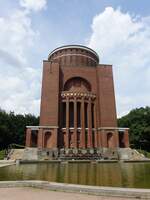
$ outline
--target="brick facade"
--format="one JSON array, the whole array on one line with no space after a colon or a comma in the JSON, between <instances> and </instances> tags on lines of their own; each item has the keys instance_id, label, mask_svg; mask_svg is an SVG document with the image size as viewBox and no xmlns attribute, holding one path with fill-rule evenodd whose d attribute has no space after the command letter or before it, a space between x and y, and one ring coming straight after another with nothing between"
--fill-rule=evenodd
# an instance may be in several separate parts
<instances>
[{"instance_id":1,"label":"brick facade","mask_svg":"<svg viewBox=\"0 0 150 200\"><path fill-rule=\"evenodd\" d=\"M113 79L112 66L108 65L99 64L99 58L96 52L91 49L84 46L76 45L70 45L62 47L56 49L50 53L47 60L43 62L43 69L42 90L41 97L40 120L40 125L37 127L27 127L26 138L26 146L29 147L34 146L43 149L91 149L110 148L129 147L128 129L117 127L117 121L115 100Z\"/></svg>"}]
</instances>

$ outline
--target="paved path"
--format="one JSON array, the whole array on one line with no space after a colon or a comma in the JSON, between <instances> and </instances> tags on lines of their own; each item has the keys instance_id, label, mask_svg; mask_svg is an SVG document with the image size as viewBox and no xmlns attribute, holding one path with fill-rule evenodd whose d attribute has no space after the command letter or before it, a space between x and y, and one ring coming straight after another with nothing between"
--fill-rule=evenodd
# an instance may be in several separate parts
<instances>
[{"instance_id":1,"label":"paved path","mask_svg":"<svg viewBox=\"0 0 150 200\"><path fill-rule=\"evenodd\" d=\"M71 193L61 192L50 191L42 189L30 188L0 188L0 200L34 200L32 199L41 200L134 200L134 198L130 199L131 198L123 198L111 197L95 196L84 194Z\"/></svg>"},{"instance_id":2,"label":"paved path","mask_svg":"<svg viewBox=\"0 0 150 200\"><path fill-rule=\"evenodd\" d=\"M140 199L150 199L150 189L145 189L125 188L105 187L93 186L81 185L69 184L52 182L33 180L29 180L31 181L25 180L27 181L0 181L0 196L0 200L3 200L1 197L3 193L8 196L5 200L16 200L20 198L22 200L26 200L36 198L36 200L48 200L52 195L53 199L68 200L82 199L101 200L105 199L111 200ZM28 199L26 198L22 198L24 195L29 197ZM13 198L15 193L18 196L15 198ZM34 198L30 198L30 196L32 197ZM120 196L120 198L116 197ZM36 197L37 194L37 199Z\"/></svg>"}]
</instances>

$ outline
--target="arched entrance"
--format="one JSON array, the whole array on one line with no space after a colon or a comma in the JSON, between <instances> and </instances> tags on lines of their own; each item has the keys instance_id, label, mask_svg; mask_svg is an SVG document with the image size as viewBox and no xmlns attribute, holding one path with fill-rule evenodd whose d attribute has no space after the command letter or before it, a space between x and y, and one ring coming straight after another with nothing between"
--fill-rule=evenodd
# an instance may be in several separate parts
<instances>
[{"instance_id":1,"label":"arched entrance","mask_svg":"<svg viewBox=\"0 0 150 200\"><path fill-rule=\"evenodd\" d=\"M107 133L107 147L109 148L113 148L114 146L113 142L114 144L113 138L113 134L114 133L111 132Z\"/></svg>"},{"instance_id":2,"label":"arched entrance","mask_svg":"<svg viewBox=\"0 0 150 200\"><path fill-rule=\"evenodd\" d=\"M50 148L51 146L50 147L51 143L50 145L51 141L51 133L52 132L49 131L45 132L44 141L44 148Z\"/></svg>"},{"instance_id":3,"label":"arched entrance","mask_svg":"<svg viewBox=\"0 0 150 200\"><path fill-rule=\"evenodd\" d=\"M38 136L37 138L38 134L38 131L36 130L32 130L31 133L31 147L37 147L37 140Z\"/></svg>"},{"instance_id":4,"label":"arched entrance","mask_svg":"<svg viewBox=\"0 0 150 200\"><path fill-rule=\"evenodd\" d=\"M119 132L119 147L121 148L125 148L124 137L124 132Z\"/></svg>"}]
</instances>

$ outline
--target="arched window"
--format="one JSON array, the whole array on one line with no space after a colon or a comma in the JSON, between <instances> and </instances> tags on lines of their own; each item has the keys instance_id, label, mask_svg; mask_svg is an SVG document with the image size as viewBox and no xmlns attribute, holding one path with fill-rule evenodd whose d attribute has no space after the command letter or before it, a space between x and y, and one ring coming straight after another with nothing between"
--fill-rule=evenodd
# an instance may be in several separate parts
<instances>
[{"instance_id":1,"label":"arched window","mask_svg":"<svg viewBox=\"0 0 150 200\"><path fill-rule=\"evenodd\" d=\"M75 91L90 92L91 90L91 85L86 79L79 77L72 77L74 78L70 78L69 81L68 79L64 85L64 91Z\"/></svg>"}]
</instances>

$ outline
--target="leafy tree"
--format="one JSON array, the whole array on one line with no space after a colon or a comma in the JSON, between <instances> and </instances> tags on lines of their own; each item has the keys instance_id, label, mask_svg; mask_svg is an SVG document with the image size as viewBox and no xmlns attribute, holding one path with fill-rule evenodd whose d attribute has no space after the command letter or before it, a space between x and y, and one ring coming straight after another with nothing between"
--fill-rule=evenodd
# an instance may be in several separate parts
<instances>
[{"instance_id":1,"label":"leafy tree","mask_svg":"<svg viewBox=\"0 0 150 200\"><path fill-rule=\"evenodd\" d=\"M150 107L144 107L146 108L141 107L141 108L134 109L130 111L127 115L122 117L119 119L118 120L118 125L121 127L126 127L130 128L129 134L130 138L130 143L133 148L142 149L148 151L150 151Z\"/></svg>"},{"instance_id":2,"label":"leafy tree","mask_svg":"<svg viewBox=\"0 0 150 200\"><path fill-rule=\"evenodd\" d=\"M28 114L24 115L20 114L16 114L13 112L7 113L3 110L0 110L0 149L2 149L7 148L9 144L15 143L17 144L24 145L25 143L25 130L27 125L38 125L39 123L39 117L35 117L34 115Z\"/></svg>"}]
</instances>

